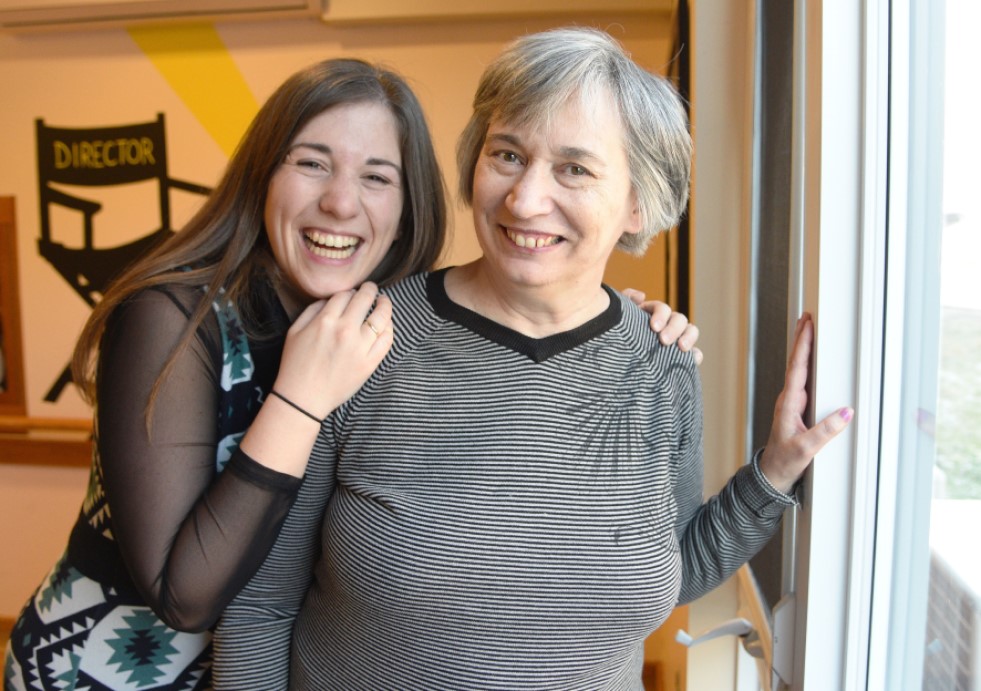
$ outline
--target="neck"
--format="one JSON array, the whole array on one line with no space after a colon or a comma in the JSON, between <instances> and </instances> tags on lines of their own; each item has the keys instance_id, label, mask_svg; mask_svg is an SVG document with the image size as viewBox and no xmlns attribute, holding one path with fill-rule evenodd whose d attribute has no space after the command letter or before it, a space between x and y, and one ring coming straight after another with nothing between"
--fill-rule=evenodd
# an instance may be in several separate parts
<instances>
[{"instance_id":1,"label":"neck","mask_svg":"<svg viewBox=\"0 0 981 691\"><path fill-rule=\"evenodd\" d=\"M278 270L271 274L271 281L277 296L291 323L292 323L307 306L313 302L310 298L296 290L282 275Z\"/></svg>"},{"instance_id":2,"label":"neck","mask_svg":"<svg viewBox=\"0 0 981 691\"><path fill-rule=\"evenodd\" d=\"M532 338L542 338L574 329L601 314L609 305L609 298L601 284L584 282L580 285L552 285L530 286L516 285L489 271L481 258L472 263L449 270L446 275L445 287L448 297L458 304L500 324Z\"/></svg>"}]
</instances>

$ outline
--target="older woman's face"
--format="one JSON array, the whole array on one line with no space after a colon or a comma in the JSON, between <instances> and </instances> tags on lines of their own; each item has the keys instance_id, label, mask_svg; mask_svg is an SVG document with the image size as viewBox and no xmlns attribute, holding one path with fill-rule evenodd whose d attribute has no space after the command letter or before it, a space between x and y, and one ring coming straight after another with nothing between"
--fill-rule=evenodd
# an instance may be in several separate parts
<instances>
[{"instance_id":1,"label":"older woman's face","mask_svg":"<svg viewBox=\"0 0 981 691\"><path fill-rule=\"evenodd\" d=\"M550 130L492 120L474 173L473 210L478 240L491 266L516 286L599 287L609 257L622 234L639 232L641 225L631 185L621 122L610 98L600 98L585 107L575 98L553 116Z\"/></svg>"},{"instance_id":2,"label":"older woman's face","mask_svg":"<svg viewBox=\"0 0 981 691\"><path fill-rule=\"evenodd\" d=\"M277 263L295 289L311 299L323 298L362 284L384 258L396 237L403 204L403 175L397 124L389 108L377 103L356 103L335 106L313 118L296 136L284 161L274 174L269 187L264 214L267 233Z\"/></svg>"}]
</instances>

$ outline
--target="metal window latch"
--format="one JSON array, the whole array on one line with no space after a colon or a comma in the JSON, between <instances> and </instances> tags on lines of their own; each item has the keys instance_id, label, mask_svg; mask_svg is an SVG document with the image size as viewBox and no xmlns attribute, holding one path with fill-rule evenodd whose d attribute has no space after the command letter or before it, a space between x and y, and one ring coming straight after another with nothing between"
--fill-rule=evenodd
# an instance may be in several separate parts
<instances>
[{"instance_id":1,"label":"metal window latch","mask_svg":"<svg viewBox=\"0 0 981 691\"><path fill-rule=\"evenodd\" d=\"M794 634L796 601L793 593L788 593L777 603L772 612L772 632L771 689L788 689L793 675L794 649ZM757 631L749 620L740 617L726 621L693 637L686 631L681 629L676 633L675 641L689 647L720 637L732 635L739 637L746 652L755 658L766 659L762 641Z\"/></svg>"},{"instance_id":2,"label":"metal window latch","mask_svg":"<svg viewBox=\"0 0 981 691\"><path fill-rule=\"evenodd\" d=\"M757 632L750 622L744 618L734 618L720 624L693 637L689 633L682 629L676 633L675 640L685 646L690 647L720 637L732 635L740 637L744 647L751 656L758 657L763 657L762 646Z\"/></svg>"}]
</instances>

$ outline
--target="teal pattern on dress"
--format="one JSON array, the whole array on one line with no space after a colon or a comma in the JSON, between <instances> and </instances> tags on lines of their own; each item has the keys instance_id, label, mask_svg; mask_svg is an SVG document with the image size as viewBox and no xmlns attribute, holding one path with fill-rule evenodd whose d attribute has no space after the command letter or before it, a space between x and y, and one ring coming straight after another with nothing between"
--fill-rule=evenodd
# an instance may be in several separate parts
<instances>
[{"instance_id":1,"label":"teal pattern on dress","mask_svg":"<svg viewBox=\"0 0 981 691\"><path fill-rule=\"evenodd\" d=\"M171 644L177 633L160 622L149 610L135 610L129 615L122 618L128 626L114 630L116 638L107 640L107 644L115 651L108 663L119 665L119 671L129 673L127 681L133 683L142 688L153 685L164 673L162 668L167 662L169 657L176 655L180 651Z\"/></svg>"},{"instance_id":2,"label":"teal pattern on dress","mask_svg":"<svg viewBox=\"0 0 981 691\"><path fill-rule=\"evenodd\" d=\"M246 334L233 304L226 299L222 290L218 299L212 304L220 326L224 358L221 376L221 386L224 391L231 391L234 385L251 380L254 374L254 366Z\"/></svg>"},{"instance_id":3,"label":"teal pattern on dress","mask_svg":"<svg viewBox=\"0 0 981 691\"><path fill-rule=\"evenodd\" d=\"M221 376L221 386L225 392L231 391L235 385L251 382L255 372L254 365L245 330L242 325L237 311L221 290L220 297L212 305L219 323L222 339L223 361ZM217 472L221 472L244 435L244 431L234 431L219 440L216 457ZM230 422L237 418L234 404L242 401L228 401L228 405L223 405L220 415L220 420Z\"/></svg>"}]
</instances>

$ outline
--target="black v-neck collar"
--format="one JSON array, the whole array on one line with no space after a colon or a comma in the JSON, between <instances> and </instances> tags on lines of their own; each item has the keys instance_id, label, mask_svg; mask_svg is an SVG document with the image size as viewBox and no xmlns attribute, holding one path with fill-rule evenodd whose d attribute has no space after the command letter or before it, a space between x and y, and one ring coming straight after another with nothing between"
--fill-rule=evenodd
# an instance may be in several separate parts
<instances>
[{"instance_id":1,"label":"black v-neck collar","mask_svg":"<svg viewBox=\"0 0 981 691\"><path fill-rule=\"evenodd\" d=\"M445 289L445 276L450 267L430 273L427 278L427 296L435 312L439 317L455 323L490 341L501 345L540 363L556 355L582 344L607 331L620 322L622 309L618 294L606 284L602 286L609 296L609 305L604 312L576 328L542 338L533 338L502 325L454 302L448 296Z\"/></svg>"}]
</instances>

